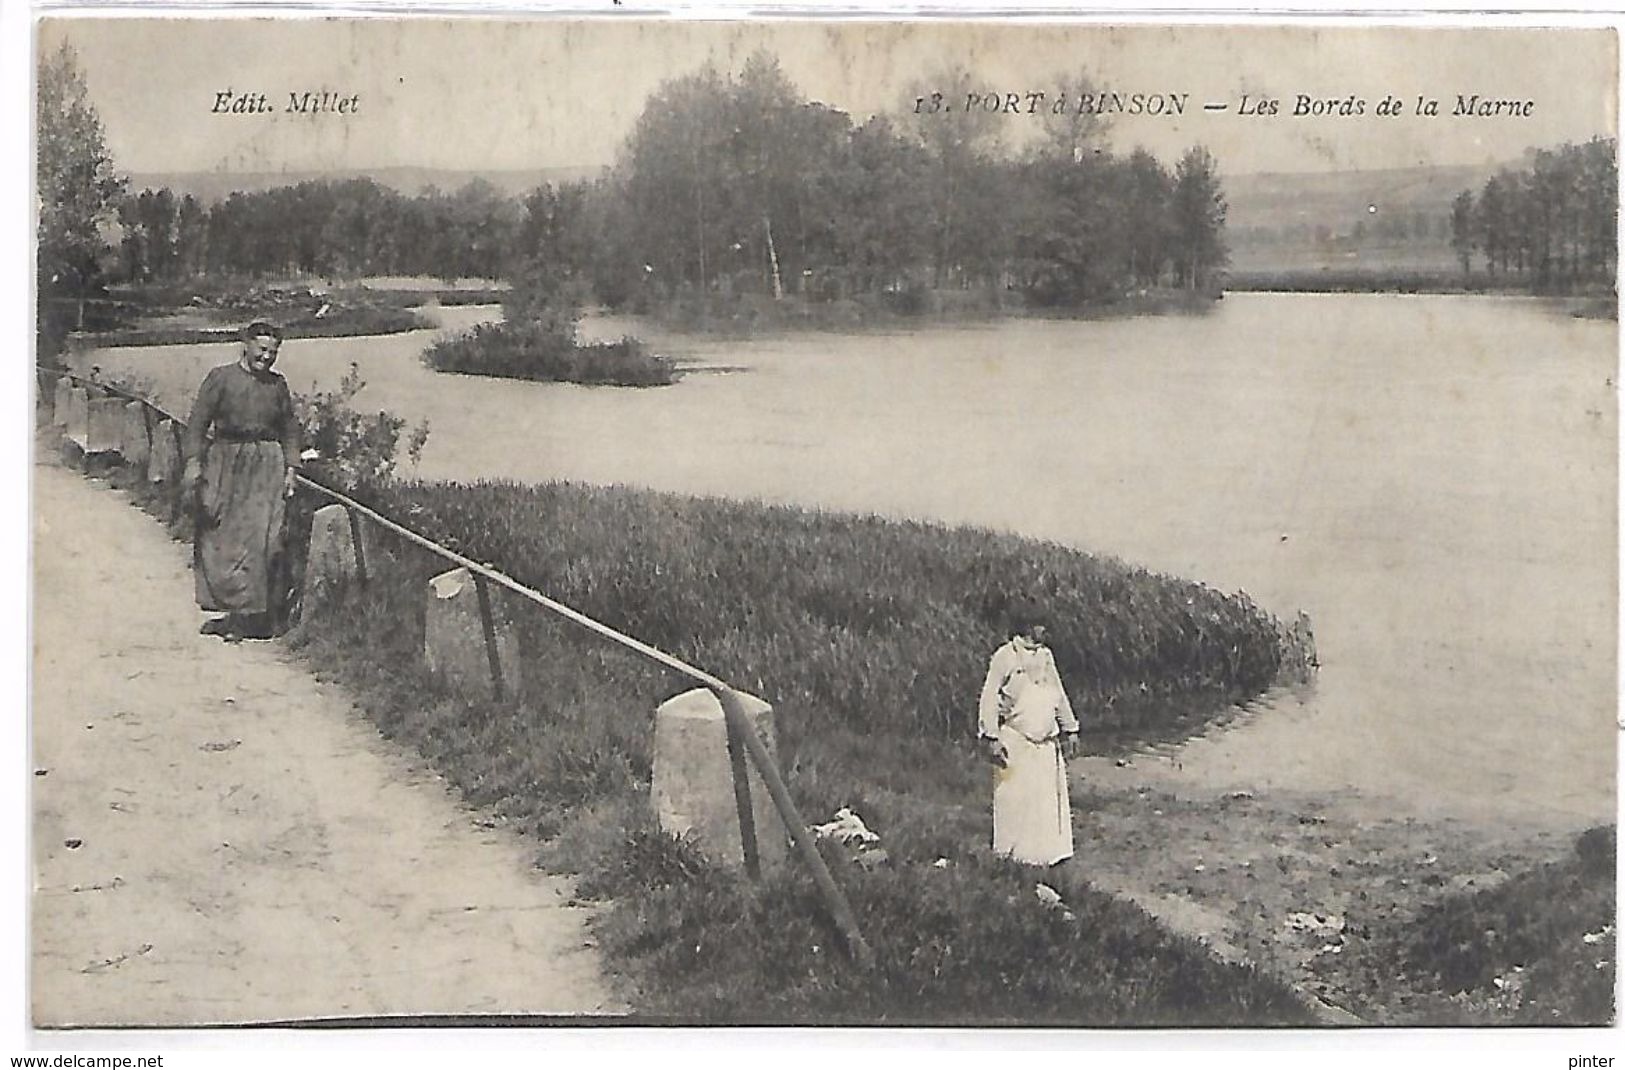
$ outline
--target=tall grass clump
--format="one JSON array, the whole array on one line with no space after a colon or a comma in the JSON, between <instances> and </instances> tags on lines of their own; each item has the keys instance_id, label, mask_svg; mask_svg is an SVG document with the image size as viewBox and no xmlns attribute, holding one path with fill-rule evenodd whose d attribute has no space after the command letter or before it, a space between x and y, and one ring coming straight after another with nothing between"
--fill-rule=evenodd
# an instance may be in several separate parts
<instances>
[{"instance_id":1,"label":"tall grass clump","mask_svg":"<svg viewBox=\"0 0 1625 1070\"><path fill-rule=\"evenodd\" d=\"M988 654L1007 638L1006 608L1014 597L1034 598L1048 609L1052 647L1075 707L1092 730L1178 731L1175 723L1269 688L1283 668L1282 625L1247 598L1047 543L987 531L632 490L567 484L396 484L374 496L386 513L412 515L416 525L597 618L770 697L808 728L842 727L918 739L951 740L967 734Z\"/></svg>"}]
</instances>

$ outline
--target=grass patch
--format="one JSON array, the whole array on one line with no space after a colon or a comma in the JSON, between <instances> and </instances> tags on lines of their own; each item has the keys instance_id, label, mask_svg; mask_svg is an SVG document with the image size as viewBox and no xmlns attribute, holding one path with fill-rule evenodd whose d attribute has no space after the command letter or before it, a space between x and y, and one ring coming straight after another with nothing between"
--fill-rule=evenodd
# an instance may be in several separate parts
<instances>
[{"instance_id":1,"label":"grass patch","mask_svg":"<svg viewBox=\"0 0 1625 1070\"><path fill-rule=\"evenodd\" d=\"M479 325L459 335L435 343L424 352L423 362L436 371L535 381L564 382L587 385L638 386L670 385L676 378L673 361L652 353L637 339L624 338L619 341L581 344L564 334L529 325L498 323Z\"/></svg>"}]
</instances>

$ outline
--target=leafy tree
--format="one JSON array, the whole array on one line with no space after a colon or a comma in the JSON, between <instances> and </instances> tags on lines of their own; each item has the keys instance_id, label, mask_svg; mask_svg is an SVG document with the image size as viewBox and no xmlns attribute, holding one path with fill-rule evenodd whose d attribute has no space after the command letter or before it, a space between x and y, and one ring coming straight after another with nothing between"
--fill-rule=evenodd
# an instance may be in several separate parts
<instances>
[{"instance_id":1,"label":"leafy tree","mask_svg":"<svg viewBox=\"0 0 1625 1070\"><path fill-rule=\"evenodd\" d=\"M1172 210L1173 231L1177 242L1176 258L1181 284L1193 290L1209 284L1214 273L1228 262L1228 253L1223 234L1227 205L1218 179L1216 162L1206 148L1198 146L1187 151L1178 162L1173 179Z\"/></svg>"},{"instance_id":2,"label":"leafy tree","mask_svg":"<svg viewBox=\"0 0 1625 1070\"><path fill-rule=\"evenodd\" d=\"M1036 152L1040 155L1081 162L1086 156L1103 154L1110 130L1110 118L1098 112L1085 110L1079 106L1082 100L1099 92L1095 81L1086 71L1080 71L1069 77L1063 78L1058 82L1058 99L1047 101L1048 107L1041 106L1038 115L1044 124Z\"/></svg>"},{"instance_id":3,"label":"leafy tree","mask_svg":"<svg viewBox=\"0 0 1625 1070\"><path fill-rule=\"evenodd\" d=\"M557 189L544 184L526 197L523 220L518 227L510 273L511 288L504 302L505 319L512 324L534 324L545 332L573 338L586 283L585 271L590 264L593 239L586 214L587 188L576 184Z\"/></svg>"},{"instance_id":4,"label":"leafy tree","mask_svg":"<svg viewBox=\"0 0 1625 1070\"><path fill-rule=\"evenodd\" d=\"M933 284L940 288L965 281L966 266L984 258L988 239L1008 232L999 201L976 196L990 185L986 180L993 160L1001 154L1000 116L964 105L979 84L965 67L948 67L905 94L910 100L941 92L945 103L956 110L947 114L925 110L905 116L906 123L930 162L920 190L930 211L933 240Z\"/></svg>"},{"instance_id":5,"label":"leafy tree","mask_svg":"<svg viewBox=\"0 0 1625 1070\"><path fill-rule=\"evenodd\" d=\"M176 250L175 273L178 278L192 278L204 272L206 261L208 225L208 211L193 194L186 194L181 199L177 215L176 228Z\"/></svg>"},{"instance_id":6,"label":"leafy tree","mask_svg":"<svg viewBox=\"0 0 1625 1070\"><path fill-rule=\"evenodd\" d=\"M1140 286L1155 286L1161 279L1175 236L1171 211L1173 181L1155 157L1142 148L1137 148L1126 161L1124 178L1126 187L1124 229L1127 262L1121 266L1127 276Z\"/></svg>"},{"instance_id":7,"label":"leafy tree","mask_svg":"<svg viewBox=\"0 0 1625 1070\"><path fill-rule=\"evenodd\" d=\"M124 182L115 172L98 113L91 103L75 51L66 42L42 59L38 70L36 186L38 200L37 293L40 301L38 355L48 359L55 355L70 324L62 312L61 297L82 297L99 287L109 269Z\"/></svg>"},{"instance_id":8,"label":"leafy tree","mask_svg":"<svg viewBox=\"0 0 1625 1070\"><path fill-rule=\"evenodd\" d=\"M1450 219L1451 232L1450 241L1451 247L1460 261L1464 279L1471 276L1471 255L1475 245L1475 238L1473 221L1476 213L1472 191L1463 190L1453 201Z\"/></svg>"},{"instance_id":9,"label":"leafy tree","mask_svg":"<svg viewBox=\"0 0 1625 1070\"><path fill-rule=\"evenodd\" d=\"M1553 149L1538 149L1527 155L1528 166L1520 170L1504 168L1487 181L1475 198L1471 191L1463 191L1456 199L1450 219L1451 245L1463 263L1464 274L1470 267L1471 250L1481 250L1489 273L1507 282L1515 278L1539 290L1566 290L1585 283L1611 284L1617 260L1616 222L1618 209L1616 144L1613 139L1595 138L1583 144L1565 144Z\"/></svg>"}]
</instances>

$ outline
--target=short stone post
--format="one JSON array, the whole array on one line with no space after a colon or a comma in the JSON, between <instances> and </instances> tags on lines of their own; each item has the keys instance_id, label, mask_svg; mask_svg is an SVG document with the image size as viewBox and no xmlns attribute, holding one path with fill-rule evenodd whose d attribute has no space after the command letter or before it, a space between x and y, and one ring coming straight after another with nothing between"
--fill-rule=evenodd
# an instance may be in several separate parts
<instances>
[{"instance_id":1,"label":"short stone post","mask_svg":"<svg viewBox=\"0 0 1625 1070\"><path fill-rule=\"evenodd\" d=\"M660 829L672 835L691 837L708 858L722 865L743 868L746 864L741 828L741 801L735 785L735 770L743 763L749 795L749 808L760 869L764 874L782 865L788 854L786 828L759 773L739 744L738 753L731 752L723 709L713 692L701 687L679 695L662 704L656 711L651 794ZM739 694L748 723L770 755L777 756L772 706L757 697Z\"/></svg>"},{"instance_id":2,"label":"short stone post","mask_svg":"<svg viewBox=\"0 0 1625 1070\"><path fill-rule=\"evenodd\" d=\"M500 613L492 590L481 591L477 577L467 568L457 568L430 579L425 616L425 661L430 671L445 678L456 690L484 697L512 697L520 693L521 677L517 635L504 614Z\"/></svg>"},{"instance_id":3,"label":"short stone post","mask_svg":"<svg viewBox=\"0 0 1625 1070\"><path fill-rule=\"evenodd\" d=\"M172 487L178 483L181 473L182 463L173 421L164 418L153 427L147 475L151 483L167 483Z\"/></svg>"},{"instance_id":4,"label":"short stone post","mask_svg":"<svg viewBox=\"0 0 1625 1070\"><path fill-rule=\"evenodd\" d=\"M89 404L88 392L84 388L72 387L68 393L67 403L62 421L65 438L78 446L81 451L88 452L90 435Z\"/></svg>"},{"instance_id":5,"label":"short stone post","mask_svg":"<svg viewBox=\"0 0 1625 1070\"><path fill-rule=\"evenodd\" d=\"M142 402L132 401L125 404L121 430L119 450L125 462L139 471L145 471L150 459L151 451L146 406Z\"/></svg>"},{"instance_id":6,"label":"short stone post","mask_svg":"<svg viewBox=\"0 0 1625 1070\"><path fill-rule=\"evenodd\" d=\"M125 400L116 397L88 398L87 441L83 448L87 454L117 453L121 445Z\"/></svg>"},{"instance_id":7,"label":"short stone post","mask_svg":"<svg viewBox=\"0 0 1625 1070\"><path fill-rule=\"evenodd\" d=\"M53 407L52 422L54 426L65 427L71 404L72 381L65 375L60 375L56 378L53 396Z\"/></svg>"},{"instance_id":8,"label":"short stone post","mask_svg":"<svg viewBox=\"0 0 1625 1070\"><path fill-rule=\"evenodd\" d=\"M313 514L302 589L301 607L304 614L308 615L342 598L347 586L358 579L358 561L354 536L348 510L344 506L331 504L316 510Z\"/></svg>"}]
</instances>

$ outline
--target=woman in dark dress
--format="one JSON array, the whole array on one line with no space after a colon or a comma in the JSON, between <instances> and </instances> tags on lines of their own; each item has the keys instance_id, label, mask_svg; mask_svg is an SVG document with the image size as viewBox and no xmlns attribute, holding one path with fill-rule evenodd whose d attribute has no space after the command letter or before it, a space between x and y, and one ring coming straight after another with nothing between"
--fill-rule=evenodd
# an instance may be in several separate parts
<instances>
[{"instance_id":1,"label":"woman in dark dress","mask_svg":"<svg viewBox=\"0 0 1625 1070\"><path fill-rule=\"evenodd\" d=\"M196 503L194 567L197 600L203 610L226 615L206 622L201 631L230 638L269 638L278 624L286 506L300 458L299 427L286 379L272 369L282 338L278 327L258 321L244 329L239 360L210 370L198 392L187 429L183 486Z\"/></svg>"}]
</instances>

